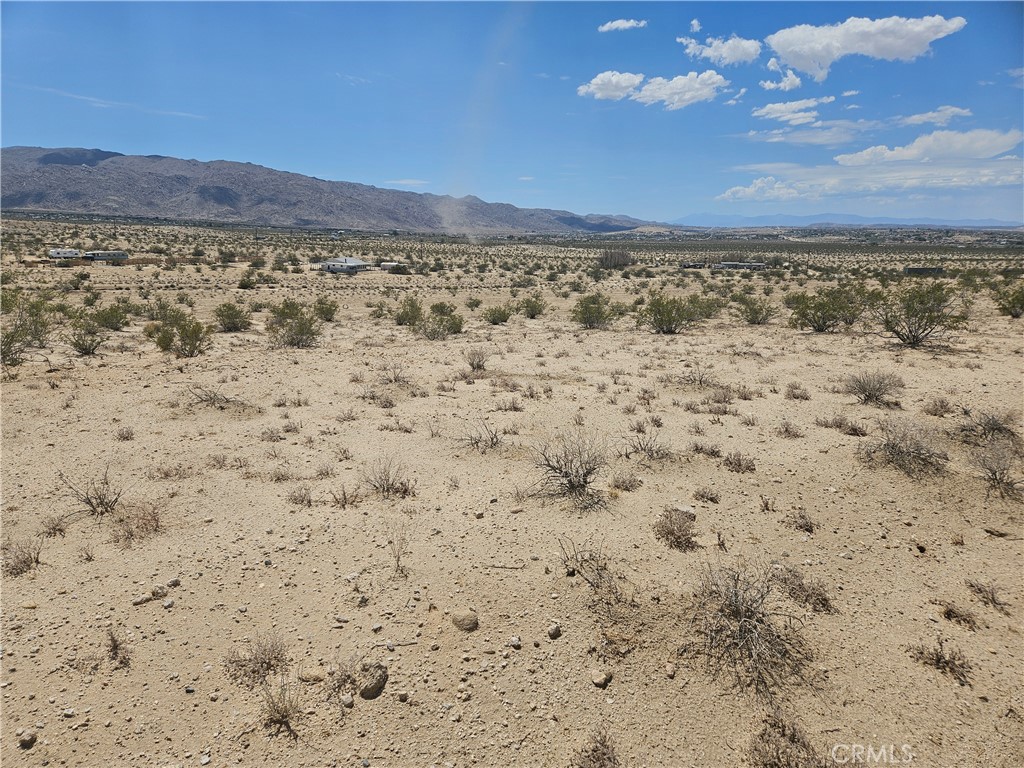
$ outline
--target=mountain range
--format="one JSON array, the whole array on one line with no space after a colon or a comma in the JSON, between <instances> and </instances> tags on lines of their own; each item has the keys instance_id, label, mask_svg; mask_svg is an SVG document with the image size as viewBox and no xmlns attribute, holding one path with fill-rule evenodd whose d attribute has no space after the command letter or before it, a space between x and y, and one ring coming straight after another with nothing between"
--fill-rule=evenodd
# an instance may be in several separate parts
<instances>
[{"instance_id":1,"label":"mountain range","mask_svg":"<svg viewBox=\"0 0 1024 768\"><path fill-rule=\"evenodd\" d=\"M950 220L931 218L912 218L866 217L852 214L826 213L807 215L788 215L784 214L749 216L722 214L702 213L689 215L669 222L674 225L688 227L748 228L825 226L848 227L877 226L910 227L989 228L1012 228L1024 226L1024 221L1013 222L993 219L973 220Z\"/></svg>"},{"instance_id":2,"label":"mountain range","mask_svg":"<svg viewBox=\"0 0 1024 768\"><path fill-rule=\"evenodd\" d=\"M0 207L7 211L38 211L292 227L477 234L531 233L554 234L623 232L648 223L631 217L607 215L579 215L568 211L519 208L509 204L489 203L472 196L458 198L389 189L341 181L330 181L246 163L223 161L206 162L154 155L132 156L98 149L13 147L0 149Z\"/></svg>"}]
</instances>

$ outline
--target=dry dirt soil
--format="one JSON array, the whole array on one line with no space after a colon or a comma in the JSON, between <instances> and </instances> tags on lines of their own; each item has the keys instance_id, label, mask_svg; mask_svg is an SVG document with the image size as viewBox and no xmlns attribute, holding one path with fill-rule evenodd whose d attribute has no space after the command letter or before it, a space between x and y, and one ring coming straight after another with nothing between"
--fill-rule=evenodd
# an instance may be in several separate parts
<instances>
[{"instance_id":1,"label":"dry dirt soil","mask_svg":"<svg viewBox=\"0 0 1024 768\"><path fill-rule=\"evenodd\" d=\"M798 725L813 750L852 763L849 745L884 746L893 762L918 766L1021 766L1024 760L1020 501L991 492L970 459L975 448L955 439L963 407L997 413L1021 406L1022 328L981 298L969 326L945 347L909 350L871 333L814 334L787 327L784 313L766 326L747 326L726 314L675 336L654 335L623 318L609 330L585 331L569 319L572 298L553 297L544 315L491 326L463 305L471 292L489 306L509 300L508 288L482 287L453 296L434 277L285 275L277 287L238 291L239 266L220 273L165 272L153 297L188 291L202 320L221 302L330 296L342 305L315 349L270 349L261 311L251 332L216 334L209 353L177 360L145 339L139 319L86 358L59 342L23 365L2 386L3 535L6 542L31 542L48 526L37 567L2 580L2 749L4 766L565 766L604 727L623 766L732 766L753 764L750 750L772 711ZM731 569L768 578L771 625L805 654L795 676L770 684L767 694L736 687L729 664L717 676L706 660L697 596L702 581ZM858 458L888 418L909 419L950 458L943 473L918 477ZM597 503L585 508L546 485L538 454L578 438L608 460L593 480ZM467 318L465 333L430 342L368 307L415 288L429 302L450 299ZM841 391L845 375L874 369L897 374L907 385L892 408L865 406ZM159 271L88 267L103 304L140 286ZM667 547L653 529L666 507L693 508L693 547ZM277 643L286 649L265 684L232 677L255 651ZM791 596L777 578L792 567L825 596L832 609ZM964 680L916 658L912 648L937 649L939 640ZM106 514L90 514L74 492L121 494ZM38 287L68 277L62 270L36 269L18 279ZM867 432L859 437L818 423L838 414ZM286 697L287 719L268 719L268 697ZM725 460L733 452L753 461L753 471L732 472ZM938 397L958 408L941 417L924 412ZM484 371L469 372L468 350L484 350ZM626 300L628 284L613 278L601 287ZM966 582L997 587L987 603ZM388 498L371 487L383 479L398 482Z\"/></svg>"}]
</instances>

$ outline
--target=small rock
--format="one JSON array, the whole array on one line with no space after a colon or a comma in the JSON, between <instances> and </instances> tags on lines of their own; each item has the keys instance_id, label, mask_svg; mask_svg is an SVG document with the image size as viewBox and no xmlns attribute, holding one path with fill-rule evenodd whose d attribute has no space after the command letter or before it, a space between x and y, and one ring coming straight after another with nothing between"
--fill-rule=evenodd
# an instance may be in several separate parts
<instances>
[{"instance_id":1,"label":"small rock","mask_svg":"<svg viewBox=\"0 0 1024 768\"><path fill-rule=\"evenodd\" d=\"M168 590L166 586L162 584L157 584L152 587L151 592L153 598L158 599L166 597Z\"/></svg>"},{"instance_id":2,"label":"small rock","mask_svg":"<svg viewBox=\"0 0 1024 768\"><path fill-rule=\"evenodd\" d=\"M665 672L666 676L670 679L674 679L677 671L677 667L676 664L670 662L665 665Z\"/></svg>"},{"instance_id":3,"label":"small rock","mask_svg":"<svg viewBox=\"0 0 1024 768\"><path fill-rule=\"evenodd\" d=\"M20 607L24 609L35 609L38 607L37 603L29 601L20 603Z\"/></svg>"},{"instance_id":4,"label":"small rock","mask_svg":"<svg viewBox=\"0 0 1024 768\"><path fill-rule=\"evenodd\" d=\"M848 550L841 553L840 557L844 559L851 560L853 559L853 553Z\"/></svg>"},{"instance_id":5,"label":"small rock","mask_svg":"<svg viewBox=\"0 0 1024 768\"><path fill-rule=\"evenodd\" d=\"M596 687L603 689L612 681L612 675L609 671L603 670L591 670L591 680Z\"/></svg>"},{"instance_id":6,"label":"small rock","mask_svg":"<svg viewBox=\"0 0 1024 768\"><path fill-rule=\"evenodd\" d=\"M322 670L303 670L298 674L298 678L301 682L308 683L317 683L321 682L325 679L325 675Z\"/></svg>"},{"instance_id":7,"label":"small rock","mask_svg":"<svg viewBox=\"0 0 1024 768\"><path fill-rule=\"evenodd\" d=\"M470 610L455 612L452 617L452 622L455 627L464 632L471 632L476 630L479 626L479 622L477 614Z\"/></svg>"},{"instance_id":8,"label":"small rock","mask_svg":"<svg viewBox=\"0 0 1024 768\"><path fill-rule=\"evenodd\" d=\"M272 562L270 558L268 558L264 560L264 565L269 567L270 566L272 565Z\"/></svg>"},{"instance_id":9,"label":"small rock","mask_svg":"<svg viewBox=\"0 0 1024 768\"><path fill-rule=\"evenodd\" d=\"M167 586L174 588L180 586L181 582L179 578L172 578L167 582Z\"/></svg>"},{"instance_id":10,"label":"small rock","mask_svg":"<svg viewBox=\"0 0 1024 768\"><path fill-rule=\"evenodd\" d=\"M377 662L371 663L364 662L361 666L360 673L359 695L364 699L370 700L379 696L383 690L388 679L388 674L387 667Z\"/></svg>"},{"instance_id":11,"label":"small rock","mask_svg":"<svg viewBox=\"0 0 1024 768\"><path fill-rule=\"evenodd\" d=\"M341 696L340 701L343 707L350 709L354 706L354 701L353 697L349 694L345 694Z\"/></svg>"},{"instance_id":12,"label":"small rock","mask_svg":"<svg viewBox=\"0 0 1024 768\"><path fill-rule=\"evenodd\" d=\"M211 761L211 759L209 755L205 754L200 757L200 764L203 765L208 765Z\"/></svg>"},{"instance_id":13,"label":"small rock","mask_svg":"<svg viewBox=\"0 0 1024 768\"><path fill-rule=\"evenodd\" d=\"M562 632L560 625L558 623L554 623L550 625L547 631L548 637L553 640L557 639L561 636Z\"/></svg>"},{"instance_id":14,"label":"small rock","mask_svg":"<svg viewBox=\"0 0 1024 768\"><path fill-rule=\"evenodd\" d=\"M175 602L173 598L169 598L165 600L162 605L164 609L168 609L173 608Z\"/></svg>"},{"instance_id":15,"label":"small rock","mask_svg":"<svg viewBox=\"0 0 1024 768\"><path fill-rule=\"evenodd\" d=\"M520 650L522 646L522 642L520 636L513 636L509 639L508 646L516 650Z\"/></svg>"},{"instance_id":16,"label":"small rock","mask_svg":"<svg viewBox=\"0 0 1024 768\"><path fill-rule=\"evenodd\" d=\"M38 737L35 731L29 729L22 732L18 740L18 744L21 749L31 749L35 744Z\"/></svg>"},{"instance_id":17,"label":"small rock","mask_svg":"<svg viewBox=\"0 0 1024 768\"><path fill-rule=\"evenodd\" d=\"M243 613L243 614L247 612L247 606L243 605L238 607L238 612Z\"/></svg>"},{"instance_id":18,"label":"small rock","mask_svg":"<svg viewBox=\"0 0 1024 768\"><path fill-rule=\"evenodd\" d=\"M478 511L474 513L475 520L476 519L481 519L484 517L484 513L482 511Z\"/></svg>"},{"instance_id":19,"label":"small rock","mask_svg":"<svg viewBox=\"0 0 1024 768\"><path fill-rule=\"evenodd\" d=\"M136 606L145 604L152 600L153 596L150 594L146 594L144 595L140 595L132 600L132 605Z\"/></svg>"},{"instance_id":20,"label":"small rock","mask_svg":"<svg viewBox=\"0 0 1024 768\"><path fill-rule=\"evenodd\" d=\"M377 633L381 631L383 627L381 623L376 623L371 627L371 631L375 633Z\"/></svg>"},{"instance_id":21,"label":"small rock","mask_svg":"<svg viewBox=\"0 0 1024 768\"><path fill-rule=\"evenodd\" d=\"M403 703L407 702L409 698L409 695L407 691L399 691L397 695L398 700Z\"/></svg>"},{"instance_id":22,"label":"small rock","mask_svg":"<svg viewBox=\"0 0 1024 768\"><path fill-rule=\"evenodd\" d=\"M67 718L71 718L75 716L76 712L73 708L67 708L63 710L63 717Z\"/></svg>"}]
</instances>

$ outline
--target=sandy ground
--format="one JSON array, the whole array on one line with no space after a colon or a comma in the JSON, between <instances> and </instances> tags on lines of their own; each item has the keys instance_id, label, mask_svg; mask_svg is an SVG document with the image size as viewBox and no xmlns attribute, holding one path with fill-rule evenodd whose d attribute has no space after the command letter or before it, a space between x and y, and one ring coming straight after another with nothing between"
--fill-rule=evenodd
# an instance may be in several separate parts
<instances>
[{"instance_id":1,"label":"sandy ground","mask_svg":"<svg viewBox=\"0 0 1024 768\"><path fill-rule=\"evenodd\" d=\"M39 567L3 581L3 765L132 766L207 765L369 766L566 765L597 727L607 726L624 766L729 766L746 764L749 744L775 705L796 721L823 754L851 755L845 744L912 749L912 766L1024 765L1020 503L988 493L961 442L939 437L951 460L946 474L920 479L858 461L857 446L877 435L879 418L902 416L946 433L959 417L925 415L921 407L936 395L978 410L1021 407L1021 326L980 301L971 326L947 349L906 350L870 333L817 335L788 328L782 318L756 328L725 315L677 336L655 336L622 319L609 331L581 331L567 316L574 299L557 299L543 316L492 327L461 305L471 292L489 306L508 299L508 289L479 288L451 297L434 277L288 275L277 288L237 291L237 275L182 272L162 277L160 296L188 290L202 319L221 301L331 295L343 305L315 350L270 350L260 312L253 331L218 335L207 355L182 361L160 352L142 336L142 321L116 333L95 358L78 358L62 343L3 383L3 536L9 540L35 535L48 516L83 512L59 474L81 487L107 474L126 507L150 504L160 512L161 530L126 547L108 520L79 515L62 535L44 539ZM732 687L690 654L693 592L707 567L792 565L827 588L837 611L820 614L781 596L778 605L799 622L812 656L803 681L780 689L774 701ZM587 512L542 491L536 447L579 430L606 446L609 464L596 481L608 504ZM290 692L301 700L293 734L265 723L261 690L229 680L226 658L271 635L288 645ZM432 343L369 312L388 286L424 285L427 300L452 300L467 317L466 333ZM898 411L865 406L836 390L845 374L875 368L897 373L906 383ZM381 695L346 706L327 696L338 669L356 659L387 665L388 679ZM602 599L579 574L567 577L561 545L599 550L625 601ZM673 551L656 538L651 526L666 505L692 505L699 549ZM907 648L941 638L972 664L969 686L913 659ZM709 368L719 383L750 388L718 418L695 406L711 391L686 382L694 371ZM384 499L368 488L367 476L389 456L415 485L413 496ZM150 274L92 267L92 281L106 301ZM697 440L752 457L756 470L739 474L690 448ZM624 452L640 421L671 454L657 461ZM964 585L967 578L999 585L1008 614L984 604ZM867 429L867 437L849 436L814 422L838 413ZM119 668L107 653L110 629L124 639L131 661ZM975 616L975 630L946 619L939 601L951 602ZM487 349L486 370L470 376L465 350ZM469 443L488 426L502 443L482 453ZM635 474L643 484L632 492L610 488L614 474ZM197 385L231 399L220 408L196 401ZM801 509L818 525L811 535L787 521ZM462 632L452 617L473 610L479 628ZM337 506L341 490L362 493L357 505ZM789 383L802 383L809 400L786 398ZM700 487L719 493L718 504L692 498ZM614 280L602 286L625 297L626 283ZM801 436L777 434L786 419Z\"/></svg>"}]
</instances>

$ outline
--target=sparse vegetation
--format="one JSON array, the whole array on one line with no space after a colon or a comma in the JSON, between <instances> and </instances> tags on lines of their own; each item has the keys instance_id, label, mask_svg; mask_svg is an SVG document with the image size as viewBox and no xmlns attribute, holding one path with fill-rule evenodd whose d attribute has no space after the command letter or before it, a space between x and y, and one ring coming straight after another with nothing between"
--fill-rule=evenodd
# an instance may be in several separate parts
<instances>
[{"instance_id":1,"label":"sparse vegetation","mask_svg":"<svg viewBox=\"0 0 1024 768\"><path fill-rule=\"evenodd\" d=\"M929 647L922 644L909 647L908 650L914 660L937 669L944 674L948 674L962 686L970 685L970 678L974 667L960 649L952 648L947 648L945 640L940 636L934 647Z\"/></svg>"},{"instance_id":2,"label":"sparse vegetation","mask_svg":"<svg viewBox=\"0 0 1024 768\"><path fill-rule=\"evenodd\" d=\"M858 456L869 465L886 465L895 467L909 476L916 477L943 472L949 455L938 447L936 435L926 427L903 418L889 418L880 422L879 427L881 436L858 446Z\"/></svg>"},{"instance_id":3,"label":"sparse vegetation","mask_svg":"<svg viewBox=\"0 0 1024 768\"><path fill-rule=\"evenodd\" d=\"M603 442L594 435L586 432L581 429L568 434L560 434L551 441L536 447L537 465L542 471L543 478L550 492L570 499L580 508L590 508L604 504L604 498L594 486L597 477L607 464L607 450Z\"/></svg>"}]
</instances>

